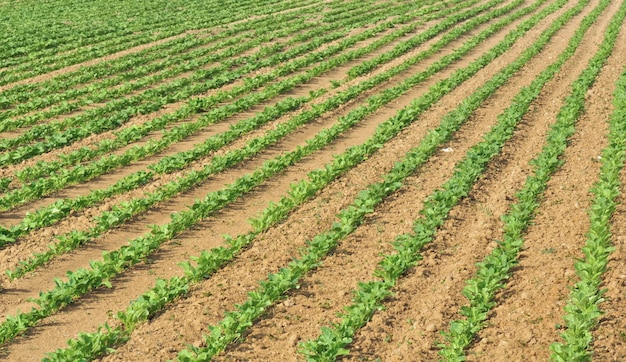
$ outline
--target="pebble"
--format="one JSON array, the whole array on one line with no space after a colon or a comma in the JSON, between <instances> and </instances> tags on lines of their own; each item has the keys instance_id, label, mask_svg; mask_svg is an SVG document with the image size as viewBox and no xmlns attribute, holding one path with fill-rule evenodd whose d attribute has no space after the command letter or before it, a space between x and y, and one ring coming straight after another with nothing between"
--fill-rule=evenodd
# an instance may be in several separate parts
<instances>
[{"instance_id":1,"label":"pebble","mask_svg":"<svg viewBox=\"0 0 626 362\"><path fill-rule=\"evenodd\" d=\"M300 338L298 337L300 336L293 334L295 335L291 335L288 340L288 344L291 346L296 346Z\"/></svg>"},{"instance_id":2,"label":"pebble","mask_svg":"<svg viewBox=\"0 0 626 362\"><path fill-rule=\"evenodd\" d=\"M522 331L520 336L520 340L524 343L528 343L533 338L533 334L531 330L527 329L523 331Z\"/></svg>"}]
</instances>

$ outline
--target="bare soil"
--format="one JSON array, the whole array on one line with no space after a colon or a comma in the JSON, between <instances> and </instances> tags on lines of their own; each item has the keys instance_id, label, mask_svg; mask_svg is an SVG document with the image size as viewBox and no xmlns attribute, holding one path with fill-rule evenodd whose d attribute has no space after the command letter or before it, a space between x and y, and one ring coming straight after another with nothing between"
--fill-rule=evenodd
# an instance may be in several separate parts
<instances>
[{"instance_id":1,"label":"bare soil","mask_svg":"<svg viewBox=\"0 0 626 362\"><path fill-rule=\"evenodd\" d=\"M459 308L467 303L461 291L476 271L476 266L502 238L502 215L506 214L532 169L529 162L539 153L574 80L583 71L601 43L610 20L621 4L614 1L590 28L578 50L544 88L498 156L493 159L468 196L455 206L433 242L420 253L424 258L399 281L384 306L354 337L345 361L429 361L439 359L437 345L452 320L460 318ZM626 28L622 28L614 51L585 100L586 109L563 156L564 163L549 182L531 226L527 230L518 266L499 295L485 325L467 351L469 361L546 361L550 355L549 345L559 340L570 286L577 280L574 267L589 228L590 187L598 180L601 150L605 147L615 83L623 69L626 52ZM372 213L282 300L268 308L240 340L214 359L221 361L300 361L299 343L319 336L322 327L337 322L344 307L350 304L358 283L375 279L373 273L385 254L392 253L394 237L409 232L427 197L453 175L455 167L496 123L498 115L511 104L513 98L561 53L585 16L600 2L592 0L579 15L574 16L539 53L473 113L459 131ZM376 153L334 181L294 211L284 221L260 235L232 261L147 322L139 325L126 343L101 359L107 361L159 361L176 358L178 351L189 345L204 347L203 334L248 297L270 273L275 273L299 255L309 239L331 228L341 210L350 205L361 190L378 181L458 104L526 50L555 19L574 6L571 2L541 21L502 55L436 103ZM291 185L332 161L334 156L368 139L380 125L436 84L483 55L526 19L552 2L504 27L457 61L368 116L333 143L312 154L161 247L145 261L111 279L112 289L98 287L0 348L0 358L15 361L41 360L47 353L67 346L67 340L97 329L101 324L119 325L114 315L153 286L158 279L184 275L177 263L224 244L223 234L236 235L253 230L247 221L287 194ZM323 86L328 93L176 172L155 177L152 182L70 215L59 223L33 232L0 249L0 270L11 270L34 253L45 251L56 236L93 227L97 214L151 191L209 163L214 156L242 148L248 142L344 90L399 65L428 48L442 38L441 34L361 77L349 79L349 70L440 22L433 20L371 54L333 69L291 91L208 127L162 152L82 184L69 186L54 194L0 213L0 226L16 225L26 214L62 198L73 197L110 186L125 175L144 169L169 155L186 150L286 97L302 97ZM193 202L259 168L265 161L305 145L306 141L364 103L368 97L399 84L406 78L426 69L498 19L479 26L407 70L298 129L268 149L230 169L213 176L196 187L158 205L74 251L58 257L36 271L14 281L0 276L0 321L37 306L28 299L55 287L55 278L66 280L66 272L89 267L89 261L101 260L103 252L115 250L149 231L149 226L170 222L170 215L187 209ZM606 299L592 345L595 361L620 361L626 359L626 323L623 319L626 281L626 174L624 170L619 205L612 222L614 248L605 277ZM114 131L92 136L72 145L0 170L1 177L114 136ZM1 92L22 83L38 82L163 43L169 38L2 87ZM178 101L156 112L132 118L127 126L140 124L177 110L185 103ZM352 47L363 47L389 33L391 29ZM116 153L161 136L156 133ZM323 12L306 19L313 23L324 20ZM325 12L337 5L328 0ZM202 115L195 115L180 122L189 122ZM367 28L354 28L351 36ZM203 96L231 88L232 84ZM528 0L515 10L533 4Z\"/></svg>"}]
</instances>

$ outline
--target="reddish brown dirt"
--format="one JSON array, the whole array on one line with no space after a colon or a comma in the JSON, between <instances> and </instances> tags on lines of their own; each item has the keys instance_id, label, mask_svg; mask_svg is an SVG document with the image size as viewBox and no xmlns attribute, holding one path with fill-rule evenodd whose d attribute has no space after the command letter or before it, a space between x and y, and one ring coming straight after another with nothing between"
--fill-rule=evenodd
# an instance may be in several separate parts
<instances>
[{"instance_id":1,"label":"reddish brown dirt","mask_svg":"<svg viewBox=\"0 0 626 362\"><path fill-rule=\"evenodd\" d=\"M470 192L452 211L433 242L422 251L424 259L399 282L384 307L355 336L346 360L438 360L436 344L452 320L460 318L459 308L467 302L461 293L466 281L474 275L477 263L492 250L503 233L500 216L506 213L531 170L528 162L539 152L574 79L580 74L603 38L606 26L620 4L614 2L590 29L581 47L552 81L548 83L505 146ZM626 29L622 30L615 51L585 100L587 108L564 155L564 165L551 179L533 224L528 230L519 264L489 316L488 323L468 350L469 360L548 360L548 344L560 340L555 324L561 323L569 286L575 281L574 258L579 256L589 224L586 213L591 201L588 190L597 179L599 164L597 157L604 147L614 85L626 58ZM271 307L239 340L215 359L222 361L281 361L302 360L297 343L319 336L320 328L337 321L342 308L350 303L359 282L371 280L377 264L392 248L393 237L410 231L426 197L451 177L455 166L495 123L521 87L529 84L563 49L585 15L599 2L595 0L562 28L544 50L475 111L465 125L396 192L386 200L314 270L301 279L299 288ZM534 27L508 51L423 113L415 122L368 159L339 178L289 215L285 221L257 237L252 245L208 279L191 287L189 295L170 304L149 322L139 325L128 342L102 360L133 361L172 359L186 345L203 346L202 335L258 287L259 282L288 263L306 246L306 241L331 227L339 211L348 206L361 190L378 181L452 109L526 49L552 21L574 5L570 3ZM113 288L95 290L0 348L0 358L16 361L38 360L81 332L92 332L105 322L117 326L114 315L155 284L155 280L183 274L177 263L208 249L224 245L222 234L236 235L252 230L246 221L286 194L291 183L305 178L307 173L332 161L333 156L370 138L376 127L428 90L430 86L481 56L530 14L499 31L461 59L371 115L326 148L321 149L166 244L144 262L112 279ZM56 235L89 228L98 213L150 191L208 163L216 155L241 148L247 142L354 84L362 82L429 48L441 35L362 77L347 82L347 72L355 65L391 49L394 45L437 23L438 19L367 56L330 71L285 94L210 127L152 157L0 215L1 226L17 223L27 210L33 210L62 197L71 197L110 185L126 174L142 169L168 155L185 150L287 96L298 97L324 86L330 92L299 109L268 124L176 173L158 176L148 185L107 200L101 204L69 216L56 225L30 233L11 246L0 249L0 268L7 271L33 253L43 251ZM90 260L99 260L103 251L114 250L148 231L148 225L168 223L171 213L181 212L197 199L228 184L281 153L293 150L377 93L424 69L494 22L495 18L395 77L299 129L259 155L206 180L201 185L159 205L70 254L63 255L30 275L12 282L0 276L0 319L31 308L28 298L54 287L54 277L63 279L66 271L88 266ZM618 361L626 356L623 288L626 284L624 198L623 194L613 222L614 251L606 274L607 300L601 307L606 312L593 336L597 360ZM111 136L110 132L1 170L2 176ZM176 110L183 103L170 105L159 112L132 119L135 125ZM361 48L387 33L355 45ZM156 133L130 147L161 136ZM331 87L335 81L346 82L337 88ZM351 29L353 35L364 29Z\"/></svg>"}]
</instances>

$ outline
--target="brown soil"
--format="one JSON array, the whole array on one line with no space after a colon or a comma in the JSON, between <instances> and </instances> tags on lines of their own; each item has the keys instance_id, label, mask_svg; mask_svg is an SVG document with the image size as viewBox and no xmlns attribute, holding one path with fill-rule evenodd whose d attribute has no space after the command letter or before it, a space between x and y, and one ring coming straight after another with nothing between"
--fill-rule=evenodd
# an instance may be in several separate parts
<instances>
[{"instance_id":1,"label":"brown soil","mask_svg":"<svg viewBox=\"0 0 626 362\"><path fill-rule=\"evenodd\" d=\"M501 216L507 212L531 170L529 162L539 152L574 79L582 72L602 41L607 25L620 4L614 2L590 29L578 51L546 86L505 146L467 196L455 206L433 242L422 251L423 259L400 281L373 319L356 333L345 360L438 360L436 345L452 320L460 318L459 308L467 303L461 292L479 262L495 247L502 234ZM598 180L598 157L605 146L612 95L626 55L626 29L622 29L615 50L586 99L586 110L565 153L563 166L552 176L533 223L525 235L525 245L514 273L501 293L485 327L468 350L468 360L548 360L550 344L561 339L556 324L562 324L563 308L569 297L568 287L576 281L573 265L581 250L589 224L586 212L591 202L590 187ZM243 337L215 359L222 361L280 361L303 360L297 343L318 337L321 328L339 320L337 315L350 302L359 282L372 280L375 268L384 255L393 252L392 242L396 236L410 231L426 197L452 176L455 166L493 125L521 87L526 86L564 49L585 15L599 2L594 0L558 32L550 43L480 107L451 139L392 195L383 202L314 270L301 279L299 288L268 309ZM543 20L501 56L443 98L368 159L346 173L290 214L285 221L257 237L252 245L208 279L191 287L189 295L170 304L149 322L139 325L128 342L102 360L133 361L172 359L186 345L204 346L202 335L248 297L247 293L257 288L260 282L298 256L308 240L332 227L338 212L349 205L362 189L380 178L465 98L522 53L556 18L575 5L569 4ZM291 184L333 160L333 156L370 138L377 126L426 92L432 85L481 56L532 13L503 28L461 59L371 115L332 144L312 154L166 244L145 261L112 279L113 289L99 287L0 348L0 357L13 361L39 360L82 332L92 332L105 322L116 326L115 314L154 285L156 280L183 274L178 262L224 244L222 234L238 235L252 229L246 221L286 194ZM154 156L0 214L0 225L15 225L27 213L63 197L74 197L112 184L125 175L145 168L163 157L185 150L285 97L300 97L324 86L329 92L303 107L268 124L178 172L158 176L147 185L109 199L96 206L72 214L57 224L31 233L14 244L0 249L0 269L9 270L33 253L44 251L55 236L93 226L93 217L122 202L137 197L207 164L214 156L243 147L245 143L345 89L403 63L441 39L441 35L363 76L346 83L348 70L437 23L436 19L369 55L332 70L282 95L210 127ZM157 206L73 252L57 258L35 272L12 282L0 276L0 320L35 306L27 299L54 287L55 278L66 279L64 272L90 266L89 262L149 231L148 225L170 222L170 214L183 211L196 200L252 171L278 155L295 149L374 95L423 70L497 20L494 18L397 76L306 125L253 158L206 180L201 185ZM605 278L606 300L601 307L605 312L594 335L593 347L597 360L618 361L626 357L624 303L626 236L623 194L612 223L615 248ZM95 135L73 145L0 170L3 177L43 160L52 160L79 147L92 145L114 134ZM139 124L182 107L182 101L154 113L134 118L129 124ZM37 82L74 69L70 67L4 87L0 91L25 82ZM156 132L130 147L161 137ZM389 33L385 32L354 47L362 47ZM109 56L115 58L138 48ZM338 88L332 86L336 81L346 82ZM364 29L351 29L352 35ZM101 58L83 64L96 64Z\"/></svg>"}]
</instances>

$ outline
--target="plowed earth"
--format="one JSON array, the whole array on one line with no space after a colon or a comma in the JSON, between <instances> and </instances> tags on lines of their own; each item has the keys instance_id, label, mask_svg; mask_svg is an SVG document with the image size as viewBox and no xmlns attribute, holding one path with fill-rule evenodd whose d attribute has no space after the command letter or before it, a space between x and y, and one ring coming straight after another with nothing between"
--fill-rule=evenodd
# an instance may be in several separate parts
<instances>
[{"instance_id":1,"label":"plowed earth","mask_svg":"<svg viewBox=\"0 0 626 362\"><path fill-rule=\"evenodd\" d=\"M297 37L322 26L341 33L340 37L309 52L322 51L395 18L397 23L305 67L280 74L271 84L302 74L319 64L375 43L404 26L417 24L414 28L371 51L332 68L282 94L256 104L140 160L0 212L0 226L16 226L26 216L60 199L75 198L112 185L123 177L153 165L165 157L188 150L284 99L303 97L323 88L327 92L174 172L157 174L146 184L71 213L56 224L37 229L0 248L0 269L12 270L71 230L86 231L96 225L96 216L203 167L215 157L243 148L248 140L259 137L355 85L368 81L418 56L473 19L514 4L504 15L483 20L412 66L298 128L253 157L208 178L199 185L157 205L14 281L0 275L0 321L38 306L28 299L54 288L56 279L67 280L66 272L90 267L90 261L102 259L102 252L115 250L150 231L149 226L165 224L196 201L253 171L275 157L307 145L307 141L377 95L436 64L472 38L518 10L534 5L533 1L502 1L458 22L361 75L353 77L349 71L444 22L446 17L486 5L487 1L455 1L436 9L437 1L421 5L407 1L328 1L314 3L293 1L289 9L277 8L275 15L293 16L280 25L285 29L307 20L312 27L277 36L233 57L250 56L274 44L283 44L283 54L308 41ZM503 233L502 215L506 214L531 171L530 161L541 151L549 131L578 77L598 50L610 21L622 4L613 0L586 33L580 46L542 90L498 155L493 158L470 192L455 205L433 240L422 252L423 258L401 278L370 321L355 333L345 361L431 361L439 358L437 345L467 300L462 293L467 280L475 276L477 264L498 245ZM552 176L525 237L518 264L498 296L485 324L466 350L468 361L544 361L550 358L550 345L558 341L570 288L578 279L574 267L589 230L590 189L599 178L601 153L606 144L615 85L626 64L626 27L621 28L613 51L585 99L585 109L562 157L563 164ZM394 252L394 237L410 231L428 196L445 184L470 148L481 141L523 86L528 86L566 47L583 20L600 2L591 0L556 32L544 48L480 105L454 135L388 197L313 270L248 328L243 336L214 359L226 361L304 361L298 343L319 337L322 327L336 323L361 282L377 279L373 274L384 255ZM204 336L269 276L287 265L316 235L331 229L339 214L371 183L378 182L452 110L531 46L553 22L577 4L573 0L540 20L501 55L424 111L405 129L362 162L346 172L260 235L231 261L133 331L129 340L101 358L107 361L154 361L172 359L186 346L204 347ZM238 235L253 230L248 221L285 196L292 185L333 161L335 156L370 139L378 126L427 93L429 89L482 56L524 22L556 2L549 0L501 27L467 53L365 117L336 140L298 162L158 248L142 262L111 278L111 288L102 286L83 295L0 347L0 359L15 361L40 360L83 332L94 332L105 323L119 325L115 315L162 279L185 275L178 263L224 244L223 234ZM611 222L614 247L604 279L605 301L600 308L605 312L592 336L595 361L626 360L626 204L624 171L619 205ZM190 28L178 34L1 86L0 98L21 86L42 87L106 61L113 65L142 51L187 37L207 39L198 49L218 43L209 39L232 30L236 34L248 34L245 41L261 35L243 27L248 20L276 26L268 14L254 11L277 3L259 1L248 19L237 20L215 28ZM63 155L117 136L114 128L1 168L0 177L10 177L41 162L58 161ZM206 90L192 97L211 97L237 88L253 76L266 75L292 59L305 59L307 53L258 69L218 88ZM144 114L135 113L121 128L138 126L181 109L188 102L187 97ZM119 97L132 97L216 65L210 62ZM107 105L107 99L40 122L58 122ZM113 152L118 154L161 137L158 130ZM245 95L269 89L267 85L223 101L213 107L232 104ZM0 197L29 184L15 178ZM4 138L15 138L29 130L25 127L1 133ZM208 109L179 120L175 125L197 121ZM70 86L80 88L97 84L95 79ZM43 106L23 114L31 115L51 109ZM0 113L20 106L16 102ZM0 10L14 5L1 2ZM451 14L441 12L459 6ZM11 65L0 69L10 73Z\"/></svg>"}]
</instances>

